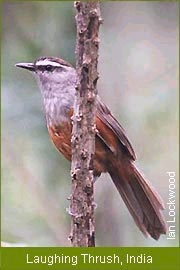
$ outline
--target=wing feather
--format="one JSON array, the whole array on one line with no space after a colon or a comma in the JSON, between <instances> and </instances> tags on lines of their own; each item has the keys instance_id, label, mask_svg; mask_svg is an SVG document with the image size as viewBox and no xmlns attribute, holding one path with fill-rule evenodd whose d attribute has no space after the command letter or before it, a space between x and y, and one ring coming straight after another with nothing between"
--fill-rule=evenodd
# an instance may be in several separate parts
<instances>
[{"instance_id":1,"label":"wing feather","mask_svg":"<svg viewBox=\"0 0 180 270\"><path fill-rule=\"evenodd\" d=\"M111 113L107 106L103 103L101 102L99 98L98 97L97 104L97 117L106 125L111 129L118 139L120 143L126 150L131 159L134 160L136 159L136 155L130 142L128 138L124 129L114 117ZM99 132L101 137L102 137L100 130Z\"/></svg>"}]
</instances>

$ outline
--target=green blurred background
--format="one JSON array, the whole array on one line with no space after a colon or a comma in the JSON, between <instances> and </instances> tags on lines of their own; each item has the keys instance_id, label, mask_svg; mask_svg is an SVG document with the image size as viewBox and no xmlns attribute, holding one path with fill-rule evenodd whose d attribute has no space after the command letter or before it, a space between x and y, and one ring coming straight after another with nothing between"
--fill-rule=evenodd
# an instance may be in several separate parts
<instances>
[{"instance_id":1,"label":"green blurred background","mask_svg":"<svg viewBox=\"0 0 180 270\"><path fill-rule=\"evenodd\" d=\"M29 2L4 2L3 7L2 36L2 165L2 240L17 245L38 246L69 246L68 236L70 231L70 218L66 211L69 205L67 198L71 192L70 165L56 150L49 139L43 114L41 97L36 84L30 73L13 67L18 62L31 61L40 56L60 56L75 65L74 54L76 33L75 14L72 2ZM99 94L126 130L138 156L137 165L159 192L167 204L168 198L168 178L167 171L176 171L176 183L178 175L178 2L147 2L111 2L101 3L101 14L104 22L100 30L100 47L99 66L100 78L98 82ZM157 242L152 239L146 239L137 228L112 183L108 175L104 175L95 183L95 200L97 204L96 215L96 241L98 246L174 246L178 244L178 225L176 225L176 240L167 240L165 235ZM176 198L177 207L176 213L178 216L178 198ZM168 220L168 211L164 210L166 218Z\"/></svg>"}]
</instances>

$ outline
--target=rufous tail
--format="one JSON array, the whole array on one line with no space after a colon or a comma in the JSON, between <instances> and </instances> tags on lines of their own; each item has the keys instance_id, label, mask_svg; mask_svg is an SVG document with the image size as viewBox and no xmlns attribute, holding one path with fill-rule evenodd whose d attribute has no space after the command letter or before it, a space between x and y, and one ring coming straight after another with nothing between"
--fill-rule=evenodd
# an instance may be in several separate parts
<instances>
[{"instance_id":1,"label":"rufous tail","mask_svg":"<svg viewBox=\"0 0 180 270\"><path fill-rule=\"evenodd\" d=\"M161 212L164 208L162 201L158 195L150 185L143 177L133 163L128 161L126 162L121 162L120 166L113 171L109 172L115 185L119 192L133 218L135 222L139 228L146 236L151 235L154 239L158 240L161 234L166 234L166 223L163 216Z\"/></svg>"}]
</instances>

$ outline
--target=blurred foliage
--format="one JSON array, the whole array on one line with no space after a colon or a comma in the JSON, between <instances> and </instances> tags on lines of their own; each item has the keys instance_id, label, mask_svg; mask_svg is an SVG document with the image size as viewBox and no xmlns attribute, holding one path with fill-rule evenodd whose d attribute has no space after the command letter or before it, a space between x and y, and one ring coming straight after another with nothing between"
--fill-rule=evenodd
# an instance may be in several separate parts
<instances>
[{"instance_id":1,"label":"blurred foliage","mask_svg":"<svg viewBox=\"0 0 180 270\"><path fill-rule=\"evenodd\" d=\"M69 204L67 200L71 190L70 172L70 165L55 149L51 143L47 133L40 94L32 77L28 72L14 68L16 62L31 61L40 56L45 55L59 56L74 64L74 54L76 31L74 15L73 2L29 2L4 2L3 6L2 41L2 208L2 240L6 242L23 243L29 246L66 246L70 245L67 239L70 229L70 218L65 210ZM100 78L98 85L100 95L123 125L136 151L138 158L137 164L160 193L166 203L168 199L168 177L165 171L174 171L178 173L178 61L178 2L107 2L101 4L101 11L104 22L101 28L101 36L99 66ZM151 239L146 239L138 230L108 176L104 174L97 182L95 186L95 198L98 206L96 210L96 230L97 246L162 246L177 245L178 241L168 241L164 235L158 242ZM168 219L168 213L166 209L165 214Z\"/></svg>"}]
</instances>

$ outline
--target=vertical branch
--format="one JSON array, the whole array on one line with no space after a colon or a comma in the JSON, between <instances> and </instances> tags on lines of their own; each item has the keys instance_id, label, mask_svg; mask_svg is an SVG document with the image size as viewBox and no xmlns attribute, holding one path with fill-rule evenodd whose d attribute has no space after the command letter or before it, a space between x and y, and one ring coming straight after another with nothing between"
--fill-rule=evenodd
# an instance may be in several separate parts
<instances>
[{"instance_id":1,"label":"vertical branch","mask_svg":"<svg viewBox=\"0 0 180 270\"><path fill-rule=\"evenodd\" d=\"M71 167L72 177L72 192L70 204L70 212L72 217L71 228L71 234L70 238L73 246L82 246L86 247L95 246L94 212L93 170L93 159L95 148L95 138L96 128L95 124L96 104L97 89L96 86L98 78L97 66L98 58L99 39L98 36L100 21L100 11L98 2L85 2L75 1L76 14L77 32L76 55L76 66L78 77L78 83L76 89L76 94L74 108L72 139L72 163Z\"/></svg>"}]
</instances>

